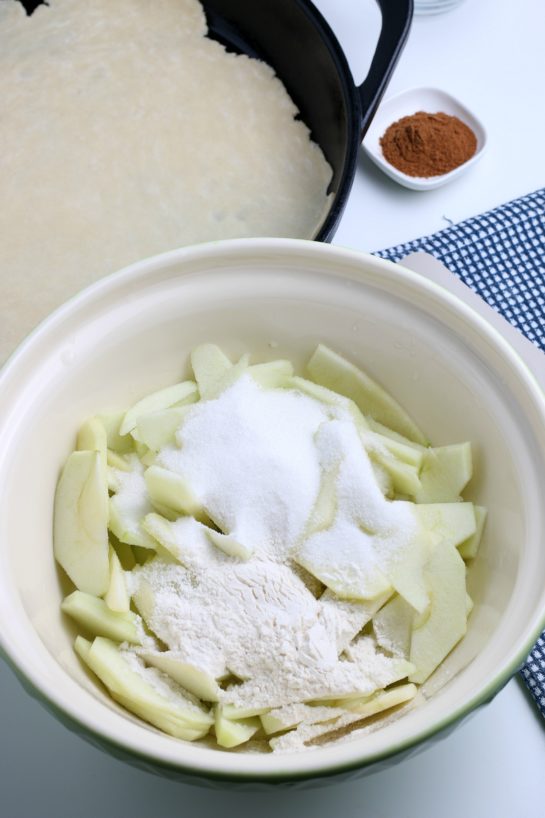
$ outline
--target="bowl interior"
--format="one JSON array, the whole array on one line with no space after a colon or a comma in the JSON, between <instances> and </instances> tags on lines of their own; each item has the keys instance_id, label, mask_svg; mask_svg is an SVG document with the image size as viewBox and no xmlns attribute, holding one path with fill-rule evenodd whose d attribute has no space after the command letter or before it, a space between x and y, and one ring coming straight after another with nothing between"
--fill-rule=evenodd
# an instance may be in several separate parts
<instances>
[{"instance_id":1,"label":"bowl interior","mask_svg":"<svg viewBox=\"0 0 545 818\"><path fill-rule=\"evenodd\" d=\"M0 500L0 632L5 650L22 672L48 699L89 728L130 749L169 764L227 775L303 775L368 761L407 744L461 714L513 673L545 607L542 578L545 574L545 553L540 544L545 518L539 491L545 477L545 431L543 399L513 353L473 314L439 288L388 262L314 243L281 240L231 241L181 250L142 263L94 285L55 314L30 339L6 367L0 386L0 478L4 487ZM83 419L97 411L122 409L147 392L173 382L186 373L190 348L203 341L219 342L234 357L248 350L256 361L288 356L301 369L317 342L323 341L367 369L397 397L437 445L470 439L475 445L475 474L468 495L490 509L482 550L470 570L469 589L475 603L467 636L425 686L419 707L371 735L295 756L229 753L168 738L117 708L83 669L70 647L75 632L59 612L63 581L53 561L51 534L53 492L62 462L74 446L75 433Z\"/></svg>"}]
</instances>

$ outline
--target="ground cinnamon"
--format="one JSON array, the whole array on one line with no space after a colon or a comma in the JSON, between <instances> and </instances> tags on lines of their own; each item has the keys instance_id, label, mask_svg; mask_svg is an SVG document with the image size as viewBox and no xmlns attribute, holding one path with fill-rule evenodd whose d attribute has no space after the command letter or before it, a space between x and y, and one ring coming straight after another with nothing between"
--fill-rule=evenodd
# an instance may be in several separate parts
<instances>
[{"instance_id":1,"label":"ground cinnamon","mask_svg":"<svg viewBox=\"0 0 545 818\"><path fill-rule=\"evenodd\" d=\"M461 165L473 156L477 147L477 140L473 131L458 118L441 112L431 113L420 111L412 115L406 116L391 124L380 139L380 143L385 159L399 170L412 177L428 177L442 175Z\"/></svg>"}]
</instances>

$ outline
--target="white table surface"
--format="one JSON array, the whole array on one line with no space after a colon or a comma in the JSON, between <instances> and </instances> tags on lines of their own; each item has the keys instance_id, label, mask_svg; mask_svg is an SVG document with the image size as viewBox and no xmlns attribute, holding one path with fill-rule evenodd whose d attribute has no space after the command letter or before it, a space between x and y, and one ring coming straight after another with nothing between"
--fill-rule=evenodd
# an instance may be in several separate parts
<instances>
[{"instance_id":1,"label":"white table surface","mask_svg":"<svg viewBox=\"0 0 545 818\"><path fill-rule=\"evenodd\" d=\"M545 725L518 679L511 681L492 703L440 743L389 770L356 781L303 792L277 791L253 794L206 790L166 781L116 762L70 733L27 696L5 664L0 666L0 815L4 818L161 818L180 815L203 818L221 815L315 818L439 818L538 818L543 812L543 772L545 760ZM370 251L442 229L449 219L455 222L545 185L545 161L543 157L545 53L543 40L545 8L541 0L466 0L458 9L442 15L415 18L410 38L387 93L414 86L435 85L456 95L480 116L489 130L489 152L467 175L437 191L417 193L402 189L381 174L362 154L352 195L334 243ZM318 4L332 24L347 53L356 79L363 78L379 20L371 0L319 0Z\"/></svg>"}]
</instances>

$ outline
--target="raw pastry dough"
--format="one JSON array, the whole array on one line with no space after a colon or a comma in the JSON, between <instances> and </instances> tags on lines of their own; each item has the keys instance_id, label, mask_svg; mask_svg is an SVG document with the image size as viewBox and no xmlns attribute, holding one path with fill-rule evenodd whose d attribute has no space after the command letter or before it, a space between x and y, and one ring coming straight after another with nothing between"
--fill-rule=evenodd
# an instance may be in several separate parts
<instances>
[{"instance_id":1,"label":"raw pastry dough","mask_svg":"<svg viewBox=\"0 0 545 818\"><path fill-rule=\"evenodd\" d=\"M327 211L331 169L303 123L294 120L297 109L270 67L254 59L226 52L220 44L206 37L206 19L197 0L53 0L28 17L17 0L1 0L0 5L0 69L3 83L0 101L0 288L2 299L0 345L0 361L38 320L84 285L135 260L182 245L221 238L267 235L312 238Z\"/></svg>"}]
</instances>

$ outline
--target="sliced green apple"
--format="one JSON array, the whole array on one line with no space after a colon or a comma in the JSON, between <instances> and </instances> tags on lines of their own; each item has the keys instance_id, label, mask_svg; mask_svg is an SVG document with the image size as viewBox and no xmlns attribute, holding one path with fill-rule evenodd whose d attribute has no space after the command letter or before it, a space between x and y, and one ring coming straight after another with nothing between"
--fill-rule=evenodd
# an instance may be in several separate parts
<instances>
[{"instance_id":1,"label":"sliced green apple","mask_svg":"<svg viewBox=\"0 0 545 818\"><path fill-rule=\"evenodd\" d=\"M138 584L132 598L140 615L150 630L153 630L152 619L155 609L155 597L153 590L148 582L139 578Z\"/></svg>"},{"instance_id":2,"label":"sliced green apple","mask_svg":"<svg viewBox=\"0 0 545 818\"><path fill-rule=\"evenodd\" d=\"M236 557L247 561L251 556L253 552L253 548L250 544L243 543L233 536L229 534L224 534L213 529L207 528L206 533L212 543L227 555L232 557Z\"/></svg>"},{"instance_id":3,"label":"sliced green apple","mask_svg":"<svg viewBox=\"0 0 545 818\"><path fill-rule=\"evenodd\" d=\"M104 600L108 608L113 611L119 613L127 613L130 609L130 598L127 589L124 572L117 554L110 544L109 554L110 574L110 579L108 588L104 596Z\"/></svg>"},{"instance_id":4,"label":"sliced green apple","mask_svg":"<svg viewBox=\"0 0 545 818\"><path fill-rule=\"evenodd\" d=\"M204 396L202 395L203 399L214 399L220 396L223 392L229 388L244 374L249 371L249 354L244 354L237 363L233 364L217 381L209 385Z\"/></svg>"},{"instance_id":5,"label":"sliced green apple","mask_svg":"<svg viewBox=\"0 0 545 818\"><path fill-rule=\"evenodd\" d=\"M215 727L216 739L219 746L228 749L238 746L249 741L262 725L258 718L250 718L243 721L236 721L226 718L223 714L221 707L216 707L215 718Z\"/></svg>"},{"instance_id":6,"label":"sliced green apple","mask_svg":"<svg viewBox=\"0 0 545 818\"><path fill-rule=\"evenodd\" d=\"M481 506L474 506L475 520L476 523L475 532L458 545L459 552L463 559L471 559L475 557L479 548L487 516L487 509Z\"/></svg>"},{"instance_id":7,"label":"sliced green apple","mask_svg":"<svg viewBox=\"0 0 545 818\"><path fill-rule=\"evenodd\" d=\"M426 569L426 574L429 585L431 602L429 615L422 626L413 628L410 651L410 660L417 669L409 676L409 681L420 684L424 682L463 636L466 631L466 598L465 565L456 548L443 542L435 547Z\"/></svg>"},{"instance_id":8,"label":"sliced green apple","mask_svg":"<svg viewBox=\"0 0 545 818\"><path fill-rule=\"evenodd\" d=\"M133 670L123 657L114 643L107 639L97 637L91 646L79 637L75 644L76 651L106 686L113 698L129 710L163 731L178 738L194 740L207 734L213 721L209 713L185 702L181 695L179 704L158 693L140 674Z\"/></svg>"},{"instance_id":9,"label":"sliced green apple","mask_svg":"<svg viewBox=\"0 0 545 818\"><path fill-rule=\"evenodd\" d=\"M191 353L191 364L201 397L207 400L208 394L230 369L233 365L229 358L228 358L218 345L210 343L205 343L194 348Z\"/></svg>"},{"instance_id":10,"label":"sliced green apple","mask_svg":"<svg viewBox=\"0 0 545 818\"><path fill-rule=\"evenodd\" d=\"M398 442L404 446L414 449L417 452L422 456L429 444L424 445L416 442L386 426L368 415L367 420L369 428L374 432L392 441Z\"/></svg>"},{"instance_id":11,"label":"sliced green apple","mask_svg":"<svg viewBox=\"0 0 545 818\"><path fill-rule=\"evenodd\" d=\"M262 715L269 712L270 708L258 707L242 707L227 703L222 705L222 713L225 718L232 720L242 720Z\"/></svg>"},{"instance_id":12,"label":"sliced green apple","mask_svg":"<svg viewBox=\"0 0 545 818\"><path fill-rule=\"evenodd\" d=\"M306 708L310 711L310 706L306 705L288 705L284 707L276 708L267 713L260 716L262 726L266 735L270 735L292 729L304 720L305 711L301 708Z\"/></svg>"},{"instance_id":13,"label":"sliced green apple","mask_svg":"<svg viewBox=\"0 0 545 818\"><path fill-rule=\"evenodd\" d=\"M318 383L298 376L294 376L284 383L284 388L290 388L298 391L322 403L327 406L346 410L351 416L354 422L359 429L363 431L368 429L368 424L366 419L354 401L349 398L337 393Z\"/></svg>"},{"instance_id":14,"label":"sliced green apple","mask_svg":"<svg viewBox=\"0 0 545 818\"><path fill-rule=\"evenodd\" d=\"M472 458L471 443L465 443L426 449L420 473L421 488L415 495L416 503L430 503L453 502L459 499L461 493L471 478L472 474Z\"/></svg>"},{"instance_id":15,"label":"sliced green apple","mask_svg":"<svg viewBox=\"0 0 545 818\"><path fill-rule=\"evenodd\" d=\"M79 589L100 596L106 592L109 582L108 533L108 488L106 475L99 452L79 451L71 454L66 462L57 486L54 507L54 553L56 559Z\"/></svg>"},{"instance_id":16,"label":"sliced green apple","mask_svg":"<svg viewBox=\"0 0 545 818\"><path fill-rule=\"evenodd\" d=\"M348 408L350 401L348 398L318 383L298 376L292 376L286 383L285 387L296 390L307 396L312 398L328 406Z\"/></svg>"},{"instance_id":17,"label":"sliced green apple","mask_svg":"<svg viewBox=\"0 0 545 818\"><path fill-rule=\"evenodd\" d=\"M429 603L429 597L424 575L424 567L429 557L432 546L431 536L415 514L416 504L401 501L393 501L392 506L404 507L408 512L405 524L399 521L397 525L398 531L392 538L388 531L384 537L377 533L373 539L373 545L378 564L391 585L409 604L419 612L425 611Z\"/></svg>"},{"instance_id":18,"label":"sliced green apple","mask_svg":"<svg viewBox=\"0 0 545 818\"><path fill-rule=\"evenodd\" d=\"M152 502L172 509L180 514L192 516L202 516L203 508L188 482L183 476L159 466L150 466L145 473L145 481L150 498Z\"/></svg>"},{"instance_id":19,"label":"sliced green apple","mask_svg":"<svg viewBox=\"0 0 545 818\"><path fill-rule=\"evenodd\" d=\"M288 360L280 359L264 363L252 365L248 367L248 373L258 384L264 388L276 388L283 387L293 375L294 370L292 363Z\"/></svg>"},{"instance_id":20,"label":"sliced green apple","mask_svg":"<svg viewBox=\"0 0 545 818\"><path fill-rule=\"evenodd\" d=\"M419 472L423 462L425 449L419 446L411 445L406 444L403 439L399 440L373 430L362 433L362 439L366 448L370 450L374 447L384 450L390 455L400 462L415 468Z\"/></svg>"},{"instance_id":21,"label":"sliced green apple","mask_svg":"<svg viewBox=\"0 0 545 818\"><path fill-rule=\"evenodd\" d=\"M309 537L315 533L329 528L333 523L337 509L337 483L339 467L326 471L322 471L319 492L305 528L305 537Z\"/></svg>"},{"instance_id":22,"label":"sliced green apple","mask_svg":"<svg viewBox=\"0 0 545 818\"><path fill-rule=\"evenodd\" d=\"M139 417L135 431L139 441L146 445L151 451L156 452L166 445L175 441L175 434L186 418L194 403L188 401L184 405L156 411Z\"/></svg>"},{"instance_id":23,"label":"sliced green apple","mask_svg":"<svg viewBox=\"0 0 545 818\"><path fill-rule=\"evenodd\" d=\"M442 542L451 546L458 546L476 533L476 518L474 505L469 502L454 502L452 503L436 503L415 505L413 509L423 528L429 532L436 543Z\"/></svg>"},{"instance_id":24,"label":"sliced green apple","mask_svg":"<svg viewBox=\"0 0 545 818\"><path fill-rule=\"evenodd\" d=\"M316 532L298 546L293 558L308 571L342 599L371 600L391 589L391 584L375 563L368 537L355 526L342 522L330 529ZM332 538L335 538L335 548L332 548Z\"/></svg>"},{"instance_id":25,"label":"sliced green apple","mask_svg":"<svg viewBox=\"0 0 545 818\"><path fill-rule=\"evenodd\" d=\"M208 671L189 661L176 652L170 651L161 652L157 651L144 651L139 654L146 663L160 670L166 674L181 686L202 700L210 702L218 702L221 690L215 678Z\"/></svg>"},{"instance_id":26,"label":"sliced green apple","mask_svg":"<svg viewBox=\"0 0 545 818\"><path fill-rule=\"evenodd\" d=\"M423 445L427 444L426 438L410 417L394 398L387 393L380 385L357 367L321 343L316 349L307 365L307 369L312 380L353 400L365 416L369 416L397 432Z\"/></svg>"},{"instance_id":27,"label":"sliced green apple","mask_svg":"<svg viewBox=\"0 0 545 818\"><path fill-rule=\"evenodd\" d=\"M78 433L76 446L77 450L84 451L94 451L99 453L103 467L106 468L107 462L107 437L105 428L98 417L91 417L81 427Z\"/></svg>"},{"instance_id":28,"label":"sliced green apple","mask_svg":"<svg viewBox=\"0 0 545 818\"><path fill-rule=\"evenodd\" d=\"M469 617L469 615L473 609L474 605L474 603L472 599L468 593L466 593L466 617Z\"/></svg>"},{"instance_id":29,"label":"sliced green apple","mask_svg":"<svg viewBox=\"0 0 545 818\"><path fill-rule=\"evenodd\" d=\"M399 460L388 452L384 453L375 451L369 451L371 459L379 463L386 471L390 478L393 490L397 493L414 497L419 491L421 487L418 468L414 466Z\"/></svg>"},{"instance_id":30,"label":"sliced green apple","mask_svg":"<svg viewBox=\"0 0 545 818\"><path fill-rule=\"evenodd\" d=\"M362 719L367 718L394 707L407 702L414 698L417 692L417 687L411 683L407 683L384 691L380 691L369 697L336 703L336 706L340 706L349 711L360 715Z\"/></svg>"},{"instance_id":31,"label":"sliced green apple","mask_svg":"<svg viewBox=\"0 0 545 818\"><path fill-rule=\"evenodd\" d=\"M343 711L330 705L324 706L319 706L309 705L302 703L296 703L276 708L260 717L265 734L270 735L292 729L302 723L312 725L330 721L342 715Z\"/></svg>"},{"instance_id":32,"label":"sliced green apple","mask_svg":"<svg viewBox=\"0 0 545 818\"><path fill-rule=\"evenodd\" d=\"M107 448L121 455L129 453L134 450L133 439L129 434L125 435L120 434L121 425L125 416L125 412L116 412L118 413L101 414L97 415L98 420L101 422L106 432L107 440Z\"/></svg>"},{"instance_id":33,"label":"sliced green apple","mask_svg":"<svg viewBox=\"0 0 545 818\"><path fill-rule=\"evenodd\" d=\"M131 433L137 426L138 421L141 416L153 412L169 408L173 406L181 404L188 400L194 399L197 394L197 384L192 381L186 381L169 386L150 394L143 398L135 404L125 413L119 432L121 436Z\"/></svg>"},{"instance_id":34,"label":"sliced green apple","mask_svg":"<svg viewBox=\"0 0 545 818\"><path fill-rule=\"evenodd\" d=\"M128 642L132 644L140 644L141 641L138 628L138 618L132 611L120 612L114 612L107 606L106 602L91 595L80 591L75 591L65 598L61 606L63 611L94 635L107 637L120 642Z\"/></svg>"},{"instance_id":35,"label":"sliced green apple","mask_svg":"<svg viewBox=\"0 0 545 818\"><path fill-rule=\"evenodd\" d=\"M129 472L113 470L114 482L110 485L116 493L109 499L109 529L117 538L121 542L140 547L154 549L156 544L143 528L141 524L142 518L153 509L146 484L143 467L135 453L126 456L129 464Z\"/></svg>"},{"instance_id":36,"label":"sliced green apple","mask_svg":"<svg viewBox=\"0 0 545 818\"><path fill-rule=\"evenodd\" d=\"M125 457L110 449L107 449L106 458L107 466L122 471L130 471L130 465Z\"/></svg>"},{"instance_id":37,"label":"sliced green apple","mask_svg":"<svg viewBox=\"0 0 545 818\"><path fill-rule=\"evenodd\" d=\"M396 595L373 616L373 628L378 645L395 655L401 656L408 659L410 650L411 635L413 626L415 611L402 596Z\"/></svg>"}]
</instances>

